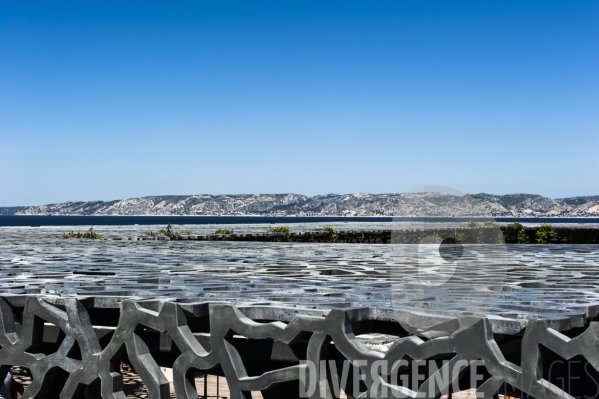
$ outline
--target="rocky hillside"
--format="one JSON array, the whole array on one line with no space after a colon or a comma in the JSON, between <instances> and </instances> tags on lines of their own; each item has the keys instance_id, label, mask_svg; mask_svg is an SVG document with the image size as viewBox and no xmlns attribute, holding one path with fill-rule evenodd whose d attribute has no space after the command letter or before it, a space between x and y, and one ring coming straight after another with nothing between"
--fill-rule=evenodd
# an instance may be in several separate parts
<instances>
[{"instance_id":1,"label":"rocky hillside","mask_svg":"<svg viewBox=\"0 0 599 399\"><path fill-rule=\"evenodd\" d=\"M338 215L357 216L425 216L542 217L554 216L569 217L599 217L599 196L578 197L554 199L532 194L520 194L500 195L480 194L457 196L434 193L374 194L358 193L341 195L336 194L309 196L291 194L157 196L110 201L74 202L19 208L11 208L14 215L94 215L98 216L121 215L249 215L272 216L334 216Z\"/></svg>"},{"instance_id":2,"label":"rocky hillside","mask_svg":"<svg viewBox=\"0 0 599 399\"><path fill-rule=\"evenodd\" d=\"M296 202L304 201L308 197L295 194L280 194L268 195L259 194L255 195L203 195L181 196L155 196L104 202L100 201L88 202L70 202L25 208L15 214L20 215L95 215L99 216L122 215L256 215L267 214L270 209L277 206L287 206Z\"/></svg>"},{"instance_id":3,"label":"rocky hillside","mask_svg":"<svg viewBox=\"0 0 599 399\"><path fill-rule=\"evenodd\" d=\"M0 216L8 216L13 215L22 210L26 209L26 207L0 207Z\"/></svg>"}]
</instances>

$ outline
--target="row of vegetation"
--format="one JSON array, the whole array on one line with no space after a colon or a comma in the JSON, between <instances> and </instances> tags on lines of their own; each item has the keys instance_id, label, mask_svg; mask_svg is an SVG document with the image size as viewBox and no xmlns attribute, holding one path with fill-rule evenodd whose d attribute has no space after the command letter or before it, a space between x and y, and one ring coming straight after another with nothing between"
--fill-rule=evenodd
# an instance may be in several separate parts
<instances>
[{"instance_id":1,"label":"row of vegetation","mask_svg":"<svg viewBox=\"0 0 599 399\"><path fill-rule=\"evenodd\" d=\"M459 229L454 229L454 236L445 241L450 244L463 244L472 243L476 244L489 243L510 243L525 244L530 243L530 238L522 224L517 222L509 223L502 228L498 222L492 221L487 221L481 224L471 219L469 222L461 225ZM536 230L534 239L536 243L545 244L549 243L551 238L557 234L555 227L551 224L541 224ZM434 243L441 243L443 240L436 230L431 232L425 232L419 239L426 238Z\"/></svg>"},{"instance_id":2,"label":"row of vegetation","mask_svg":"<svg viewBox=\"0 0 599 399\"><path fill-rule=\"evenodd\" d=\"M340 243L344 242L340 238L338 232L334 228L329 226L324 226L326 227L317 228L312 231L319 232L325 232L324 237L317 237L312 236L312 241L317 242L336 243ZM273 241L278 242L290 242L294 241L294 234L290 232L289 228L286 226L277 226L269 229L269 232L274 233L284 233L281 236L275 237Z\"/></svg>"},{"instance_id":3,"label":"row of vegetation","mask_svg":"<svg viewBox=\"0 0 599 399\"><path fill-rule=\"evenodd\" d=\"M454 229L452 237L443 239L440 234L436 230L424 232L420 239L439 244L439 243L444 242L450 244L471 244L494 243L503 243L504 241L503 235L500 224L494 221L486 221L481 224L471 219L466 223L462 224L459 228Z\"/></svg>"},{"instance_id":4,"label":"row of vegetation","mask_svg":"<svg viewBox=\"0 0 599 399\"><path fill-rule=\"evenodd\" d=\"M191 232L187 230L175 231L170 223L166 227L157 231L150 231L144 234L154 237L163 236L168 237L173 240L183 239L183 236L191 234ZM73 232L73 231L62 233L59 237L66 239L76 238L83 239L102 239L102 236L94 231L92 226L88 231L83 233L79 232Z\"/></svg>"},{"instance_id":5,"label":"row of vegetation","mask_svg":"<svg viewBox=\"0 0 599 399\"><path fill-rule=\"evenodd\" d=\"M273 238L273 241L278 242L292 242L294 239L294 235L287 226L276 226L268 229L269 232L274 233L283 233ZM169 223L165 229L162 229L157 232L150 232L146 235L155 236L166 236L175 240L184 238L181 235L187 235L191 232L184 230L180 232L175 232ZM326 233L324 239L318 239L322 242L335 243L340 243L342 242L337 231L333 228L329 226L318 228L313 230ZM212 233L212 235L232 235L235 231L231 228L219 228Z\"/></svg>"},{"instance_id":6,"label":"row of vegetation","mask_svg":"<svg viewBox=\"0 0 599 399\"><path fill-rule=\"evenodd\" d=\"M453 237L445 241L452 244L460 244L473 243L477 244L488 243L501 243L506 242L510 243L527 244L531 239L522 224L517 222L509 223L503 228L496 221L487 221L481 224L471 219L468 223L460 225L461 229L455 229ZM155 237L163 236L173 240L182 240L183 236L192 234L187 230L175 231L170 223L166 227L157 231L149 231L145 235ZM551 237L558 233L552 224L541 224L536 230L534 239L536 243L545 244L550 242ZM316 232L324 232L324 238L312 236L312 241L332 243L342 243L339 234L333 227L327 226L312 230ZM270 233L283 233L274 238L274 242L290 242L294 241L294 235L287 226L276 226L269 229ZM101 235L95 232L92 227L85 233L71 231L60 235L61 238L102 239ZM442 239L437 231L428 231L420 239L426 238L435 243L441 243ZM231 235L235 231L231 228L219 228L212 235Z\"/></svg>"}]
</instances>

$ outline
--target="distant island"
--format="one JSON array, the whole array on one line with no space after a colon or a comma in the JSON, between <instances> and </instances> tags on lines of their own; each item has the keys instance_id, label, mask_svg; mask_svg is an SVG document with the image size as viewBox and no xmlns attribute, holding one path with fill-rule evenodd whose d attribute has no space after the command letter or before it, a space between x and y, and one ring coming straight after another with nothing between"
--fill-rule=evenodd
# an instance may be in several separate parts
<instances>
[{"instance_id":1,"label":"distant island","mask_svg":"<svg viewBox=\"0 0 599 399\"><path fill-rule=\"evenodd\" d=\"M483 217L599 217L599 196L588 196L554 199L532 194L515 194L503 195L477 194L458 196L429 192L427 193L373 194L358 193L354 194L333 194L310 196L295 194L210 195L166 196L155 196L109 201L70 202L30 207L8 207L0 208L0 215L13 215L100 216L194 215L203 216L355 216L454 217L474 216Z\"/></svg>"}]
</instances>

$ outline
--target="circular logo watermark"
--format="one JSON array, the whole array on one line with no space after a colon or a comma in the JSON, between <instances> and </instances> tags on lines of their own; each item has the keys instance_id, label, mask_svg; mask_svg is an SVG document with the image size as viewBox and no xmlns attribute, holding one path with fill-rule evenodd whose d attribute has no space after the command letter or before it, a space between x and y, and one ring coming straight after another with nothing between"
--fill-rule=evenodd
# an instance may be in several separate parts
<instances>
[{"instance_id":1,"label":"circular logo watermark","mask_svg":"<svg viewBox=\"0 0 599 399\"><path fill-rule=\"evenodd\" d=\"M391 296L396 319L408 333L430 338L450 334L460 328L469 326L492 313L503 290L510 262L502 231L498 222L488 215L491 211L483 201L454 189L440 186L423 186L403 194L397 202L392 223L390 255Z\"/></svg>"}]
</instances>

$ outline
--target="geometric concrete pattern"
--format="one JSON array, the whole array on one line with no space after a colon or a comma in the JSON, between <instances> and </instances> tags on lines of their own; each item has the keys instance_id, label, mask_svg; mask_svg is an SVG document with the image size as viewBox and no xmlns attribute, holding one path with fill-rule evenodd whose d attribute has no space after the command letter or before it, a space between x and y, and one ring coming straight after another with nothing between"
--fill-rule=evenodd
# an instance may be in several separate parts
<instances>
[{"instance_id":1,"label":"geometric concrete pattern","mask_svg":"<svg viewBox=\"0 0 599 399\"><path fill-rule=\"evenodd\" d=\"M599 344L599 323L593 322L583 333L572 339L549 328L544 321L531 321L519 344L522 352L520 365L507 361L491 330L490 322L484 319L447 337L425 340L411 335L397 338L386 350L372 350L352 333L352 322L344 310L332 310L325 319L298 315L287 324L279 322L258 323L248 318L232 305L211 305L209 309L210 324L210 348L205 348L189 329L187 317L178 305L166 302L156 311L146 309L131 301L122 301L121 318L108 344L102 347L93 329L87 312L75 298L64 300L64 310L43 302L40 298L29 297L26 302L22 317L22 332L17 335L11 308L1 301L2 327L0 334L2 374L7 372L7 366L17 365L29 369L33 380L24 397L45 397L60 369L68 376L60 388L60 398L91 397L125 398L118 366L124 352L146 386L150 398L170 398L170 387L142 334L147 329L164 333L180 352L172 366L176 398L197 398L197 388L193 385L195 370L212 370L218 367L226 378L232 398L250 398L252 391L262 391L263 397L297 397L299 390L298 384L288 384L283 392L274 390L277 384L295 383L304 372L308 385L312 377L325 387L325 397L333 397L335 377L318 369L321 359L338 361L338 357L329 355L333 344L335 353L363 370L364 381L359 394L351 391L351 383L347 385L348 397L416 397L418 390L424 395L417 397L436 398L446 391L453 379L443 379L444 369L451 370L460 362L482 360L489 376L477 386L480 397L491 398L500 391L504 383L535 398L570 397L557 386L543 378L541 344L566 360L584 354L592 368L599 369L599 355L595 349ZM288 347L309 333L306 349L299 357L316 365L316 374L307 373L305 364L291 365L252 376L232 338L234 333L250 340L273 340ZM447 361L434 373L426 375L419 388L390 380L391 371L373 375L369 372L375 362L383 360L391 364L407 357L414 360L431 359L449 354ZM54 353L46 354L35 351L41 344L40 321L52 323L62 331L64 338ZM397 396L389 396L389 392L395 392Z\"/></svg>"},{"instance_id":2,"label":"geometric concrete pattern","mask_svg":"<svg viewBox=\"0 0 599 399\"><path fill-rule=\"evenodd\" d=\"M453 380L465 382L463 373L443 381L443 372L464 361L473 369L472 361L484 361L482 381L465 381L486 398L502 393L539 397L576 397L579 388L588 393L593 381L583 386L560 386L548 372L549 362L582 359L587 373L574 372L579 379L592 379L599 367L599 323L595 322L599 312L599 245L506 245L501 252L488 245L464 245L456 262L440 260L437 246L415 248L392 245L80 240L41 239L32 241L3 233L0 245L0 379L12 365L29 369L33 380L23 397L85 397L124 398L119 362L126 357L144 382L150 398L170 398L169 384L159 367L172 367L176 398L197 398L194 374L203 370L226 377L232 398L249 398L252 391L261 391L264 398L297 397L300 391L300 375L308 385L316 378L325 397L336 397L335 387L344 359L363 373L364 381L354 387L351 377L341 384L349 397L414 397L440 397ZM383 359L393 365L400 359L436 361L440 367L413 383L400 378L414 371L409 367L371 373L374 363ZM331 361L338 366L320 372L321 360ZM311 374L303 361L315 362L317 374ZM446 275L438 285L433 278Z\"/></svg>"},{"instance_id":3,"label":"geometric concrete pattern","mask_svg":"<svg viewBox=\"0 0 599 399\"><path fill-rule=\"evenodd\" d=\"M16 306L22 306L25 296L42 296L58 304L69 296L84 299L87 308L118 308L121 299L174 301L193 313L199 307L211 302L236 304L254 318L288 321L295 314L324 316L332 309L358 310L374 320L391 320L418 323L420 314L489 316L496 333L517 334L530 319L547 319L552 327L560 331L585 325L587 318L595 318L599 311L599 245L506 245L497 251L493 245L467 246L451 279L437 289L419 284L419 272L429 263L440 263L426 251L415 253L416 246L355 244L250 243L230 242L64 240L55 239L33 243L1 236L0 249L0 294Z\"/></svg>"}]
</instances>

